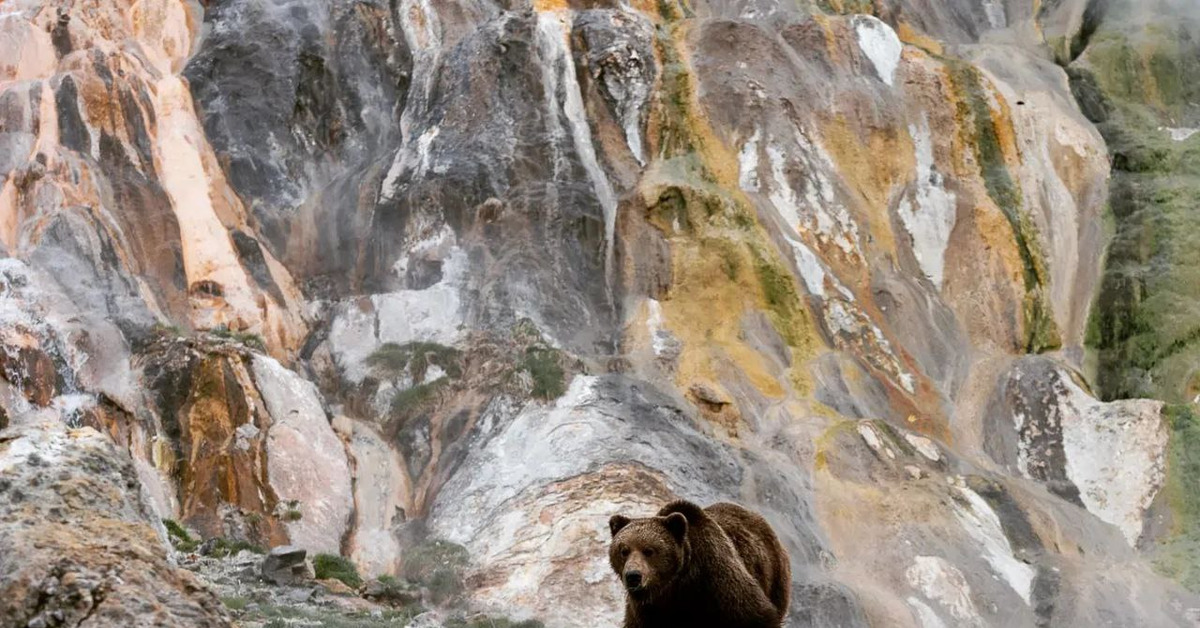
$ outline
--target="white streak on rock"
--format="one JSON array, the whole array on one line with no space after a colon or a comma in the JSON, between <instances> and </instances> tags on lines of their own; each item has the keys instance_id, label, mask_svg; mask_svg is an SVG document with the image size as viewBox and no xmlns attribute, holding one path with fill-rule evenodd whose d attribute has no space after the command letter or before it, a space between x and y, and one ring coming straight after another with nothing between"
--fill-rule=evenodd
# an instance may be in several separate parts
<instances>
[{"instance_id":1,"label":"white streak on rock","mask_svg":"<svg viewBox=\"0 0 1200 628\"><path fill-rule=\"evenodd\" d=\"M901 202L898 212L902 222L912 238L913 253L924 274L940 289L943 283L945 253L956 222L957 201L955 195L946 191L943 185L942 175L935 169L932 138L927 118L923 114L919 125L909 125L909 131L914 143L916 162L915 191L911 200L906 198Z\"/></svg>"},{"instance_id":2,"label":"white streak on rock","mask_svg":"<svg viewBox=\"0 0 1200 628\"><path fill-rule=\"evenodd\" d=\"M935 462L940 461L940 453L937 447L932 441L927 438L906 432L904 436L907 442L915 448L920 453L928 459Z\"/></svg>"},{"instance_id":3,"label":"white streak on rock","mask_svg":"<svg viewBox=\"0 0 1200 628\"><path fill-rule=\"evenodd\" d=\"M1036 571L1033 567L1021 561L1014 556L1010 543L1004 533L999 519L988 503L979 495L971 489L956 486L955 491L966 501L966 506L955 503L955 516L966 531L982 549L984 558L992 568L1028 605L1031 601L1032 587Z\"/></svg>"},{"instance_id":4,"label":"white streak on rock","mask_svg":"<svg viewBox=\"0 0 1200 628\"><path fill-rule=\"evenodd\" d=\"M890 26L873 16L857 15L852 18L852 23L855 29L858 43L863 52L871 61L880 79L889 86L893 85L896 70L900 62L902 47L900 40L894 31Z\"/></svg>"},{"instance_id":5,"label":"white streak on rock","mask_svg":"<svg viewBox=\"0 0 1200 628\"><path fill-rule=\"evenodd\" d=\"M962 626L981 626L982 622L971 599L971 589L962 573L952 564L944 558L931 556L917 556L905 575L910 585L930 600L939 603Z\"/></svg>"},{"instance_id":6,"label":"white streak on rock","mask_svg":"<svg viewBox=\"0 0 1200 628\"><path fill-rule=\"evenodd\" d=\"M911 596L905 599L909 606L915 611L920 624L921 628L945 628L945 625L933 609L916 598Z\"/></svg>"},{"instance_id":7,"label":"white streak on rock","mask_svg":"<svg viewBox=\"0 0 1200 628\"><path fill-rule=\"evenodd\" d=\"M611 273L613 253L617 204L616 195L606 175L598 162L590 128L584 109L580 86L577 79L574 62L568 47L569 26L565 21L565 15L554 13L538 13L538 49L548 95L557 106L549 111L550 119L556 123L559 108L566 119L577 155L593 186L597 198L603 211L605 228L605 271Z\"/></svg>"}]
</instances>

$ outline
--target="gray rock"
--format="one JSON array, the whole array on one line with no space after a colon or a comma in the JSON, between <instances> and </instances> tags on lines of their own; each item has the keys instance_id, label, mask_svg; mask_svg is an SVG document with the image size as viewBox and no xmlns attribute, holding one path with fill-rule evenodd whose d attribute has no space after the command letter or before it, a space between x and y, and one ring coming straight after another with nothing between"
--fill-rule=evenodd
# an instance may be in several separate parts
<instances>
[{"instance_id":1,"label":"gray rock","mask_svg":"<svg viewBox=\"0 0 1200 628\"><path fill-rule=\"evenodd\" d=\"M310 580L316 576L311 563L307 558L307 553L305 549L292 546L279 546L271 549L267 556L263 559L260 572L264 579L279 585L294 584Z\"/></svg>"}]
</instances>

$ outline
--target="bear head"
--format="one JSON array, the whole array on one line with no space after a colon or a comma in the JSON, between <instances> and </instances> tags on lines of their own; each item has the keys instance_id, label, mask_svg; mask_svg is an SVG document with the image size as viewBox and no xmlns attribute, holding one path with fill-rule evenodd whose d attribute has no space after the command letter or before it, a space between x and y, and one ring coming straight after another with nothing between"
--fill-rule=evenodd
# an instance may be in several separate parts
<instances>
[{"instance_id":1,"label":"bear head","mask_svg":"<svg viewBox=\"0 0 1200 628\"><path fill-rule=\"evenodd\" d=\"M611 566L632 598L638 600L652 599L667 589L683 569L686 557L688 521L683 514L673 513L667 516L634 519L614 514L609 523L612 536L609 555Z\"/></svg>"}]
</instances>

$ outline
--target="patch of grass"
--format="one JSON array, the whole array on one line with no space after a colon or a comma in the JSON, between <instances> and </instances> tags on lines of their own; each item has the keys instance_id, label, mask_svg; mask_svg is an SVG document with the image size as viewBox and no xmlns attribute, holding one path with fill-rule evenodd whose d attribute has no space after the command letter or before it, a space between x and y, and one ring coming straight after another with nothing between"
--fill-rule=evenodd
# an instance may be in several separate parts
<instances>
[{"instance_id":1,"label":"patch of grass","mask_svg":"<svg viewBox=\"0 0 1200 628\"><path fill-rule=\"evenodd\" d=\"M527 348L518 368L528 371L533 381L533 388L531 393L534 397L545 400L554 400L561 396L566 390L565 373L560 364L561 352L553 348L536 346Z\"/></svg>"},{"instance_id":2,"label":"patch of grass","mask_svg":"<svg viewBox=\"0 0 1200 628\"><path fill-rule=\"evenodd\" d=\"M392 419L403 423L418 415L423 410L428 407L437 400L437 392L448 383L445 377L429 383L417 385L407 389L396 392L390 402L390 411Z\"/></svg>"},{"instance_id":3,"label":"patch of grass","mask_svg":"<svg viewBox=\"0 0 1200 628\"><path fill-rule=\"evenodd\" d=\"M261 336L253 333L232 331L226 327L222 326L209 330L212 335L219 338L231 340L240 344L250 349L261 352L266 352L266 346Z\"/></svg>"},{"instance_id":4,"label":"patch of grass","mask_svg":"<svg viewBox=\"0 0 1200 628\"><path fill-rule=\"evenodd\" d=\"M237 539L217 538L213 542L209 555L216 558L222 558L234 555L244 550L261 555L265 554L266 550L261 546L242 539Z\"/></svg>"},{"instance_id":5,"label":"patch of grass","mask_svg":"<svg viewBox=\"0 0 1200 628\"><path fill-rule=\"evenodd\" d=\"M412 342L404 344L386 343L373 352L366 360L366 364L382 376L394 380L407 371L414 382L423 382L430 366L438 366L451 378L461 378L461 352L451 347L429 342Z\"/></svg>"},{"instance_id":6,"label":"patch of grass","mask_svg":"<svg viewBox=\"0 0 1200 628\"><path fill-rule=\"evenodd\" d=\"M248 598L236 596L229 597L221 597L221 602L229 609L233 611L242 611L246 609L251 601Z\"/></svg>"},{"instance_id":7,"label":"patch of grass","mask_svg":"<svg viewBox=\"0 0 1200 628\"><path fill-rule=\"evenodd\" d=\"M337 579L355 590L362 585L362 580L358 573L356 568L350 560L341 556L329 554L318 554L313 562L316 579Z\"/></svg>"},{"instance_id":8,"label":"patch of grass","mask_svg":"<svg viewBox=\"0 0 1200 628\"><path fill-rule=\"evenodd\" d=\"M1200 369L1200 345L1194 313L1200 304L1200 237L1195 227L1195 210L1200 204L1200 137L1174 142L1161 127L1196 126L1200 84L1180 79L1200 72L1200 42L1184 35L1186 29L1172 21L1151 22L1140 31L1103 30L1094 36L1084 55L1070 71L1073 92L1099 104L1089 109L1112 154L1112 174L1109 194L1115 233L1108 251L1100 289L1089 319L1087 345L1098 353L1097 384L1103 398L1153 397L1173 403L1190 402L1196 395L1193 384Z\"/></svg>"},{"instance_id":9,"label":"patch of grass","mask_svg":"<svg viewBox=\"0 0 1200 628\"><path fill-rule=\"evenodd\" d=\"M1192 591L1200 592L1200 494L1195 489L1200 479L1200 416L1189 406L1181 405L1164 406L1163 415L1171 430L1167 456L1167 477L1163 490L1172 513L1172 527L1154 553L1154 566L1160 573L1176 580Z\"/></svg>"},{"instance_id":10,"label":"patch of grass","mask_svg":"<svg viewBox=\"0 0 1200 628\"><path fill-rule=\"evenodd\" d=\"M169 519L163 519L162 521L168 533L168 538L174 548L178 551L186 553L194 552L200 544L200 540L191 537L185 528L176 521Z\"/></svg>"}]
</instances>

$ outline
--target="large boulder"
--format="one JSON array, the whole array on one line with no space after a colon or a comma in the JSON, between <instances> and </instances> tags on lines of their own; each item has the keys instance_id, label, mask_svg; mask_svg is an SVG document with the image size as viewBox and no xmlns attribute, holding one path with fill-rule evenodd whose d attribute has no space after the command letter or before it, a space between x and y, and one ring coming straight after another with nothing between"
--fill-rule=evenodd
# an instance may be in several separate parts
<instances>
[{"instance_id":1,"label":"large boulder","mask_svg":"<svg viewBox=\"0 0 1200 628\"><path fill-rule=\"evenodd\" d=\"M293 546L280 546L272 549L262 562L261 575L266 580L280 585L297 583L313 579L315 575L313 566L307 558L307 553L305 549Z\"/></svg>"}]
</instances>

